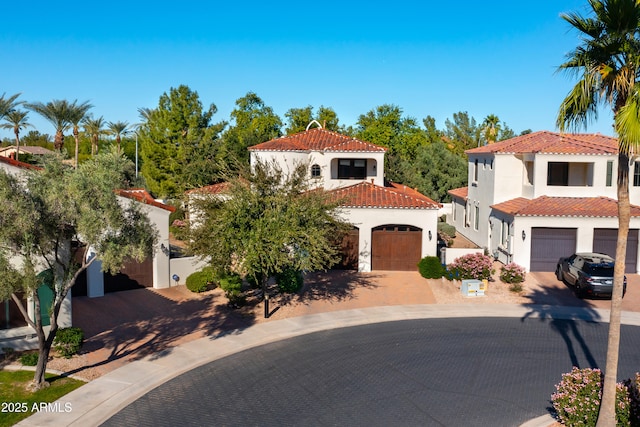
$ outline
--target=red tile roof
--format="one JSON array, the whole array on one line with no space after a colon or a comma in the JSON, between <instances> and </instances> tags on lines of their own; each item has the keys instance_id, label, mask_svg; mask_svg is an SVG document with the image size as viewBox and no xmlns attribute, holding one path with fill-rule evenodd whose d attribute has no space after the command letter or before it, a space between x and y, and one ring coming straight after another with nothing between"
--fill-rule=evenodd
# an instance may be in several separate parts
<instances>
[{"instance_id":1,"label":"red tile roof","mask_svg":"<svg viewBox=\"0 0 640 427\"><path fill-rule=\"evenodd\" d=\"M616 138L611 137L598 134L563 134L545 131L540 131L502 141L465 151L468 154L499 153L533 153L556 154L584 154L595 155L618 154L618 142Z\"/></svg>"},{"instance_id":2,"label":"red tile roof","mask_svg":"<svg viewBox=\"0 0 640 427\"><path fill-rule=\"evenodd\" d=\"M172 206L156 201L145 189L137 188L136 189L116 190L116 194L120 195L120 196L135 200L139 202L157 207L171 212L175 212L176 208Z\"/></svg>"},{"instance_id":3,"label":"red tile roof","mask_svg":"<svg viewBox=\"0 0 640 427\"><path fill-rule=\"evenodd\" d=\"M41 170L42 168L37 166L13 159L14 158L4 157L0 156L0 162L8 164L15 167L24 169Z\"/></svg>"},{"instance_id":4,"label":"red tile roof","mask_svg":"<svg viewBox=\"0 0 640 427\"><path fill-rule=\"evenodd\" d=\"M495 210L511 215L516 216L590 217L617 217L617 201L606 197L556 197L542 196L535 199L518 198L510 200L491 206ZM631 207L631 216L636 217L640 217L640 207L633 205Z\"/></svg>"},{"instance_id":5,"label":"red tile roof","mask_svg":"<svg viewBox=\"0 0 640 427\"><path fill-rule=\"evenodd\" d=\"M336 152L387 152L386 148L335 132L320 128L315 128L292 135L279 138L256 145L248 148L251 151L313 151Z\"/></svg>"},{"instance_id":6,"label":"red tile roof","mask_svg":"<svg viewBox=\"0 0 640 427\"><path fill-rule=\"evenodd\" d=\"M461 199L466 201L468 197L468 187L463 187L454 189L448 191L449 194L453 196Z\"/></svg>"},{"instance_id":7,"label":"red tile roof","mask_svg":"<svg viewBox=\"0 0 640 427\"><path fill-rule=\"evenodd\" d=\"M378 208L423 209L437 209L442 205L423 195L415 190L405 186L397 184L390 184L390 186L378 186L368 182L362 182L351 186L330 190L334 198L342 201L341 206L349 208Z\"/></svg>"}]
</instances>

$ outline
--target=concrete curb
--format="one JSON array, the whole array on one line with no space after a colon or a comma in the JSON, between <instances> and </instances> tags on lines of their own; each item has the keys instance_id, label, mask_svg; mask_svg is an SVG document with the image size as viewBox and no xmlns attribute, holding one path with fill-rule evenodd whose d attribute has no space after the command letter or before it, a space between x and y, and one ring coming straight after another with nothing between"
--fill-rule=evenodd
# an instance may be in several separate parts
<instances>
[{"instance_id":1,"label":"concrete curb","mask_svg":"<svg viewBox=\"0 0 640 427\"><path fill-rule=\"evenodd\" d=\"M434 318L514 317L540 319L568 319L607 323L609 319L609 310L588 309L576 307L534 306L527 307L501 304L473 305L427 305L384 306L316 314L261 323L239 331L199 339L128 364L87 384L58 400L58 407L65 408L65 404L72 406L69 412L39 412L17 424L19 426L91 426L100 424L135 400L161 384L181 374L197 367L243 350L289 338L325 330L375 323L404 320ZM640 326L640 313L625 312L622 317L623 324ZM547 426L555 421L549 416L547 424L540 416L540 424L525 424L529 427Z\"/></svg>"}]
</instances>

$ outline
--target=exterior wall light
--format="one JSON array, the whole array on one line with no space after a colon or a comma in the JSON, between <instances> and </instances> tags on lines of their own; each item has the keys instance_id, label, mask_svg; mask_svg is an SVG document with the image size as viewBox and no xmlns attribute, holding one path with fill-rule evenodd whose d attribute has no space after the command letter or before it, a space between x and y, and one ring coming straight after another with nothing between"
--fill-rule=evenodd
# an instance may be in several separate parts
<instances>
[{"instance_id":1,"label":"exterior wall light","mask_svg":"<svg viewBox=\"0 0 640 427\"><path fill-rule=\"evenodd\" d=\"M522 236L523 242L526 238L526 233L524 229L522 232Z\"/></svg>"}]
</instances>

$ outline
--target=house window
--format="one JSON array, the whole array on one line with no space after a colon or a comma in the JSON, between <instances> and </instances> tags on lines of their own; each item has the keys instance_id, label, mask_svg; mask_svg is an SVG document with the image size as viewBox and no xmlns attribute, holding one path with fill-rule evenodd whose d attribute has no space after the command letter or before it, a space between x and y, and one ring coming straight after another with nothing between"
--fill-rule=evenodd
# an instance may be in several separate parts
<instances>
[{"instance_id":1,"label":"house window","mask_svg":"<svg viewBox=\"0 0 640 427\"><path fill-rule=\"evenodd\" d=\"M634 165L633 186L640 186L640 163L636 162L635 161Z\"/></svg>"},{"instance_id":2,"label":"house window","mask_svg":"<svg viewBox=\"0 0 640 427\"><path fill-rule=\"evenodd\" d=\"M311 166L311 177L314 178L320 178L321 176L321 169L319 165L315 164Z\"/></svg>"},{"instance_id":3,"label":"house window","mask_svg":"<svg viewBox=\"0 0 640 427\"><path fill-rule=\"evenodd\" d=\"M455 223L456 218L457 204L454 199L454 201L452 203L452 214L453 220Z\"/></svg>"},{"instance_id":4,"label":"house window","mask_svg":"<svg viewBox=\"0 0 640 427\"><path fill-rule=\"evenodd\" d=\"M607 161L606 178L606 186L610 187L612 185L613 165L613 161ZM634 168L634 182L635 180L635 166Z\"/></svg>"},{"instance_id":5,"label":"house window","mask_svg":"<svg viewBox=\"0 0 640 427\"><path fill-rule=\"evenodd\" d=\"M366 178L366 159L339 159L338 164L338 179L362 179Z\"/></svg>"},{"instance_id":6,"label":"house window","mask_svg":"<svg viewBox=\"0 0 640 427\"><path fill-rule=\"evenodd\" d=\"M480 207L476 206L474 208L474 229L477 230L478 230L479 226L479 208Z\"/></svg>"},{"instance_id":7,"label":"house window","mask_svg":"<svg viewBox=\"0 0 640 427\"><path fill-rule=\"evenodd\" d=\"M478 166L478 159L475 159L474 162L474 171L473 182L477 182L478 180L478 173L479 175Z\"/></svg>"},{"instance_id":8,"label":"house window","mask_svg":"<svg viewBox=\"0 0 640 427\"><path fill-rule=\"evenodd\" d=\"M569 164L566 162L548 162L548 168L547 185L552 186L568 186L568 180Z\"/></svg>"},{"instance_id":9,"label":"house window","mask_svg":"<svg viewBox=\"0 0 640 427\"><path fill-rule=\"evenodd\" d=\"M501 238L501 242L502 246L506 247L508 242L509 224L505 221L503 219L502 223Z\"/></svg>"},{"instance_id":10,"label":"house window","mask_svg":"<svg viewBox=\"0 0 640 427\"><path fill-rule=\"evenodd\" d=\"M534 164L532 161L526 161L525 164L526 179L526 183L529 185L533 185Z\"/></svg>"}]
</instances>

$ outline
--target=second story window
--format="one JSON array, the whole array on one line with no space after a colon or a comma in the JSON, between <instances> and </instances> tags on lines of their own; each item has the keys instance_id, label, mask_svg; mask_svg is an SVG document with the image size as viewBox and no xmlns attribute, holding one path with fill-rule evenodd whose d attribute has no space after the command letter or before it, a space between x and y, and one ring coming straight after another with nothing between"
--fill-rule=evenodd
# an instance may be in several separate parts
<instances>
[{"instance_id":1,"label":"second story window","mask_svg":"<svg viewBox=\"0 0 640 427\"><path fill-rule=\"evenodd\" d=\"M319 165L315 164L311 166L311 177L314 178L320 178L321 176L321 169Z\"/></svg>"},{"instance_id":2,"label":"second story window","mask_svg":"<svg viewBox=\"0 0 640 427\"><path fill-rule=\"evenodd\" d=\"M548 166L547 185L552 186L568 186L569 164L566 162L549 162Z\"/></svg>"},{"instance_id":3,"label":"second story window","mask_svg":"<svg viewBox=\"0 0 640 427\"><path fill-rule=\"evenodd\" d=\"M635 161L634 165L633 186L640 186L640 163L636 162Z\"/></svg>"},{"instance_id":4,"label":"second story window","mask_svg":"<svg viewBox=\"0 0 640 427\"><path fill-rule=\"evenodd\" d=\"M338 166L338 179L362 179L366 178L366 159L339 159Z\"/></svg>"},{"instance_id":5,"label":"second story window","mask_svg":"<svg viewBox=\"0 0 640 427\"><path fill-rule=\"evenodd\" d=\"M478 180L478 176L479 172L478 167L478 159L475 159L474 164L474 169L473 182L477 182Z\"/></svg>"},{"instance_id":6,"label":"second story window","mask_svg":"<svg viewBox=\"0 0 640 427\"><path fill-rule=\"evenodd\" d=\"M606 186L608 187L612 186L613 166L613 161L607 161L606 178ZM635 167L634 169L634 182L635 180Z\"/></svg>"}]
</instances>

